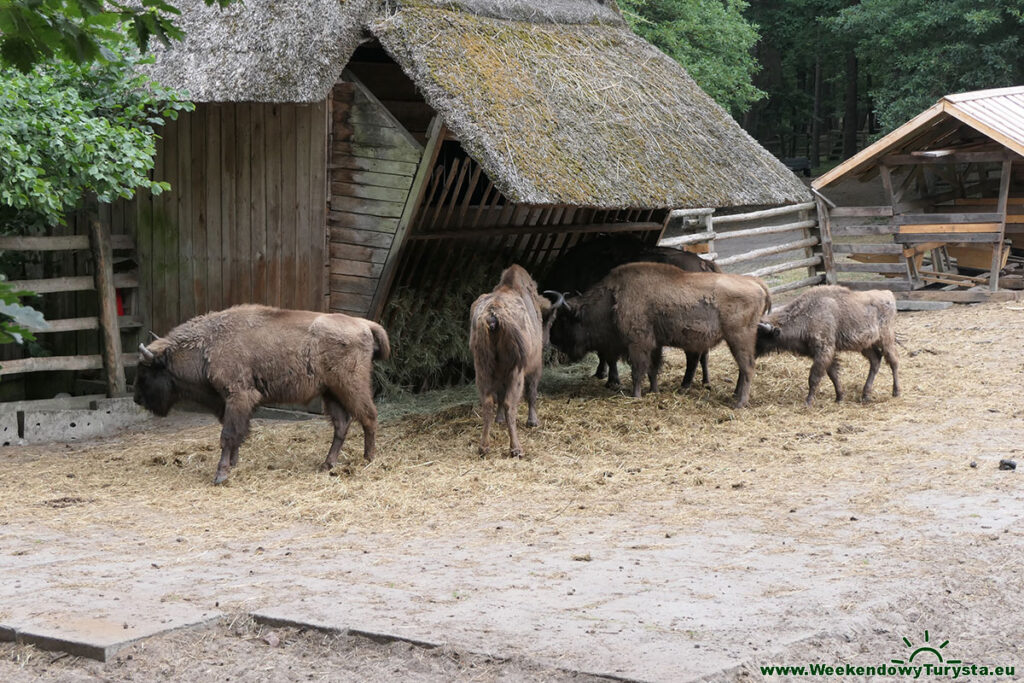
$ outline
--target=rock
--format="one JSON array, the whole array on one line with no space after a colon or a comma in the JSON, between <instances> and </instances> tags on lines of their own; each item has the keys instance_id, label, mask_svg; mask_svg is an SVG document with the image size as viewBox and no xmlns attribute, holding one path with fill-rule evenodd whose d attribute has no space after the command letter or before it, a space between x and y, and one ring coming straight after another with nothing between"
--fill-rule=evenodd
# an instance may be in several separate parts
<instances>
[{"instance_id":1,"label":"rock","mask_svg":"<svg viewBox=\"0 0 1024 683\"><path fill-rule=\"evenodd\" d=\"M274 632L270 632L263 636L262 640L271 647L277 647L280 643L280 639L278 635Z\"/></svg>"},{"instance_id":2,"label":"rock","mask_svg":"<svg viewBox=\"0 0 1024 683\"><path fill-rule=\"evenodd\" d=\"M1001 470L1015 470L1017 465L1015 461L1008 459L1000 459L998 469Z\"/></svg>"}]
</instances>

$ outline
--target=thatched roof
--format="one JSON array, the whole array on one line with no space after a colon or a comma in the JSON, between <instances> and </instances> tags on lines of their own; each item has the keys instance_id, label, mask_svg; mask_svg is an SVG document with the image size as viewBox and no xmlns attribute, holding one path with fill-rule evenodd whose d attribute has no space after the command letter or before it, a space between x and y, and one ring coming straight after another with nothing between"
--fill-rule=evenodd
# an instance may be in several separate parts
<instances>
[{"instance_id":1,"label":"thatched roof","mask_svg":"<svg viewBox=\"0 0 1024 683\"><path fill-rule=\"evenodd\" d=\"M185 39L166 48L154 40L150 43L157 62L143 69L161 84L188 92L192 100L200 102L316 102L325 99L360 40L363 19L377 0L245 0L222 9L206 6L203 0L179 0L174 3L182 12L174 23L185 32Z\"/></svg>"},{"instance_id":2,"label":"thatched roof","mask_svg":"<svg viewBox=\"0 0 1024 683\"><path fill-rule=\"evenodd\" d=\"M630 31L611 0L390 0L314 0L308 3L249 0L226 11L221 19L198 0L180 3L186 14L184 46L161 54L153 74L166 85L185 88L199 101L314 101L325 98L364 29L376 37L420 89L426 99L507 197L519 203L584 205L611 208L665 208L773 205L807 201L811 195L799 179L748 135L722 108L704 93L679 65Z\"/></svg>"}]
</instances>

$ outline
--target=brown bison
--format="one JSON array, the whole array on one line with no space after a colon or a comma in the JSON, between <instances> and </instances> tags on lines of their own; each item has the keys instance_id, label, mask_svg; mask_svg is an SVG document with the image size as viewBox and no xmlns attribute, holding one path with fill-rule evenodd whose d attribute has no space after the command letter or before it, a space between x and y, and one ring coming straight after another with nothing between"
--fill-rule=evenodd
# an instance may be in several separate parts
<instances>
[{"instance_id":1,"label":"brown bison","mask_svg":"<svg viewBox=\"0 0 1024 683\"><path fill-rule=\"evenodd\" d=\"M525 386L528 408L527 426L537 426L536 397L542 370L542 352L545 341L544 314L551 310L550 302L538 294L536 283L522 266L513 265L503 271L499 284L492 291L477 298L471 306L469 344L474 360L476 382L482 406L483 429L479 449L481 456L489 450L489 432L497 411L499 420L503 414L509 432L511 457L521 457L522 453L516 426L517 409Z\"/></svg>"},{"instance_id":2,"label":"brown bison","mask_svg":"<svg viewBox=\"0 0 1024 683\"><path fill-rule=\"evenodd\" d=\"M602 235L573 247L552 264L544 281L544 288L561 292L581 292L587 290L608 274L614 267L628 263L639 262L667 263L689 272L722 272L712 260L702 258L696 254L675 248L652 246L633 236L618 234ZM599 363L594 376L600 379L607 375L606 387L616 389L621 385L617 366L618 358L608 358L598 352ZM699 361L701 366L703 385L710 386L707 353L687 357L688 366Z\"/></svg>"},{"instance_id":3,"label":"brown bison","mask_svg":"<svg viewBox=\"0 0 1024 683\"><path fill-rule=\"evenodd\" d=\"M695 370L691 354L702 354L724 339L739 367L739 376L734 394L736 408L747 404L754 365L757 327L760 317L771 308L770 296L764 283L754 277L708 272L694 273L657 263L632 263L615 268L607 277L582 295L561 302L551 330L551 343L576 360L590 350L611 357L627 355L632 369L633 396L640 397L642 377L647 374L653 391L657 391L657 376L660 369L662 346L678 347L688 352L688 364L683 386L689 386Z\"/></svg>"},{"instance_id":4,"label":"brown bison","mask_svg":"<svg viewBox=\"0 0 1024 683\"><path fill-rule=\"evenodd\" d=\"M216 415L223 425L220 438L221 454L214 484L225 482L231 467L237 463L238 449L248 434L251 415L257 406L267 403L306 403L319 396L334 427L334 438L321 470L333 468L353 417L363 426L365 458L368 462L373 459L377 418L371 383L372 359L385 359L391 354L386 330L376 323L347 315L280 309L257 305L242 305L192 318L146 346L141 345L134 390L134 401L159 416L166 416L177 400L189 400L199 403Z\"/></svg>"},{"instance_id":5,"label":"brown bison","mask_svg":"<svg viewBox=\"0 0 1024 683\"><path fill-rule=\"evenodd\" d=\"M896 305L894 295L888 290L853 291L842 286L819 286L809 289L783 308L765 317L758 327L757 356L773 352L788 352L813 358L806 403L809 407L823 374L827 373L834 386L837 401L841 401L844 395L840 385L838 351L859 351L869 361L869 373L862 392L862 400L869 401L873 383L884 355L893 375L893 396L899 396L898 359L895 343Z\"/></svg>"}]
</instances>

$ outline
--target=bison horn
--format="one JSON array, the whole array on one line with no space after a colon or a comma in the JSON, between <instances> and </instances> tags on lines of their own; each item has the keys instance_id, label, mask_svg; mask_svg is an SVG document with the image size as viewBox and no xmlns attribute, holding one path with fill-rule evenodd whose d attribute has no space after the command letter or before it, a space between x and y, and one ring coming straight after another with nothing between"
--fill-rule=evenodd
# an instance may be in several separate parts
<instances>
[{"instance_id":1,"label":"bison horn","mask_svg":"<svg viewBox=\"0 0 1024 683\"><path fill-rule=\"evenodd\" d=\"M550 295L554 297L552 301L552 308L557 309L566 305L565 296L560 292L550 290L546 290L542 293L546 296Z\"/></svg>"},{"instance_id":2,"label":"bison horn","mask_svg":"<svg viewBox=\"0 0 1024 683\"><path fill-rule=\"evenodd\" d=\"M152 362L155 358L155 354L151 351L144 345L140 342L139 347L140 354L146 361Z\"/></svg>"},{"instance_id":3,"label":"bison horn","mask_svg":"<svg viewBox=\"0 0 1024 683\"><path fill-rule=\"evenodd\" d=\"M774 336L780 334L777 328L771 324L766 322L758 322L758 332L764 335L769 336Z\"/></svg>"},{"instance_id":4,"label":"bison horn","mask_svg":"<svg viewBox=\"0 0 1024 683\"><path fill-rule=\"evenodd\" d=\"M150 334L152 338L152 341L160 340L162 338L155 334L155 332L151 331L150 330Z\"/></svg>"}]
</instances>

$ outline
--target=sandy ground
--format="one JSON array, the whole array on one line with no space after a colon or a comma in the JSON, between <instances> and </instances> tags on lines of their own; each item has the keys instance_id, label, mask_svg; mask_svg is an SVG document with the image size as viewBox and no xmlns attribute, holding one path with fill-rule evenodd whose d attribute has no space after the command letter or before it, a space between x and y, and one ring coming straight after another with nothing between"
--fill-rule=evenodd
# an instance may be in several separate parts
<instances>
[{"instance_id":1,"label":"sandy ground","mask_svg":"<svg viewBox=\"0 0 1024 683\"><path fill-rule=\"evenodd\" d=\"M1024 675L1024 495L1019 472L998 469L1000 459L1023 460L1024 305L993 304L901 315L904 396L888 397L889 372L881 370L873 404L833 403L827 385L811 410L802 406L808 362L798 359L761 359L750 409L736 413L724 407L734 366L721 348L711 357L716 391L652 395L638 401L607 393L581 370L573 378L586 389L547 382L541 408L544 427L525 436L527 460L479 459L471 452L478 428L471 403L391 420L382 428L382 463L329 477L315 473L315 457L329 442L324 424L259 422L228 488L211 488L217 428L207 418L186 415L98 443L0 450L0 623L107 619L130 629L176 611L221 615L206 626L141 640L104 663L0 643L0 681L173 680L578 680L810 680L761 673L767 665L888 666L893 659L1015 667L1015 674L958 680L1020 680ZM251 613L331 627L336 633L255 625ZM863 380L863 360L851 355L843 372L852 396ZM664 386L676 385L681 358L670 356ZM562 453L571 451L580 478L566 478ZM909 680L908 676L849 675L844 680ZM320 514L303 506L319 500ZM359 453L358 438L345 451Z\"/></svg>"}]
</instances>

